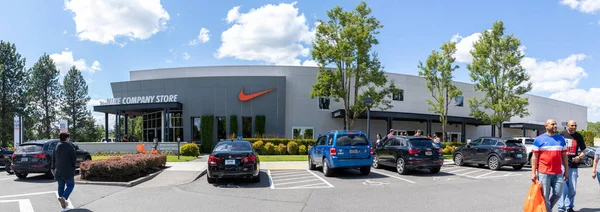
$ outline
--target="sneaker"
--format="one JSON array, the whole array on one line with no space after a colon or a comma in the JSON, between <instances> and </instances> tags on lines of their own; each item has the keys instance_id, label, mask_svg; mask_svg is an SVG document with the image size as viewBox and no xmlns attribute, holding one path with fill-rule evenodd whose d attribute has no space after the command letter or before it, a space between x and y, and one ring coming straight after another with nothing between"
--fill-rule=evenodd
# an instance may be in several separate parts
<instances>
[{"instance_id":1,"label":"sneaker","mask_svg":"<svg viewBox=\"0 0 600 212\"><path fill-rule=\"evenodd\" d=\"M574 209L571 208L566 211L568 212L575 212Z\"/></svg>"},{"instance_id":2,"label":"sneaker","mask_svg":"<svg viewBox=\"0 0 600 212\"><path fill-rule=\"evenodd\" d=\"M64 199L63 197L59 197L58 200L62 208L66 208L67 207L67 203Z\"/></svg>"}]
</instances>

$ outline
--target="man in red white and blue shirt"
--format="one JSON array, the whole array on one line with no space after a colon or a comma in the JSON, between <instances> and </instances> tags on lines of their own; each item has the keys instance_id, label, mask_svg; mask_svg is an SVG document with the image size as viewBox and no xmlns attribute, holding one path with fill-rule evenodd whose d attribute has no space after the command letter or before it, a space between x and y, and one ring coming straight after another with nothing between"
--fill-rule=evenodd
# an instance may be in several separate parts
<instances>
[{"instance_id":1,"label":"man in red white and blue shirt","mask_svg":"<svg viewBox=\"0 0 600 212\"><path fill-rule=\"evenodd\" d=\"M535 139L532 149L533 154L531 159L532 171L531 178L534 182L539 180L542 186L542 190L546 205L547 211L550 212L561 196L563 190L564 182L568 180L567 146L564 137L556 133L557 129L557 125L556 121L552 119L548 119L545 123L546 132Z\"/></svg>"}]
</instances>

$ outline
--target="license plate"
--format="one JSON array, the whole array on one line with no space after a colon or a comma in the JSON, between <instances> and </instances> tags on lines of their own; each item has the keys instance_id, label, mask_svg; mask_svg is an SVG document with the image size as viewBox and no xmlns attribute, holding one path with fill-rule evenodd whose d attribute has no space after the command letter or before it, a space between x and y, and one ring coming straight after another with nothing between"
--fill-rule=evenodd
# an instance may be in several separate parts
<instances>
[{"instance_id":1,"label":"license plate","mask_svg":"<svg viewBox=\"0 0 600 212\"><path fill-rule=\"evenodd\" d=\"M225 165L235 165L235 160L225 160Z\"/></svg>"},{"instance_id":2,"label":"license plate","mask_svg":"<svg viewBox=\"0 0 600 212\"><path fill-rule=\"evenodd\" d=\"M350 154L358 154L358 150L354 149L351 149L350 152Z\"/></svg>"},{"instance_id":3,"label":"license plate","mask_svg":"<svg viewBox=\"0 0 600 212\"><path fill-rule=\"evenodd\" d=\"M516 154L517 159L518 158L522 158L522 154Z\"/></svg>"},{"instance_id":4,"label":"license plate","mask_svg":"<svg viewBox=\"0 0 600 212\"><path fill-rule=\"evenodd\" d=\"M23 157L22 156L21 161L27 162L29 158Z\"/></svg>"},{"instance_id":5,"label":"license plate","mask_svg":"<svg viewBox=\"0 0 600 212\"><path fill-rule=\"evenodd\" d=\"M424 153L428 156L432 155L432 152L431 151L427 151Z\"/></svg>"}]
</instances>

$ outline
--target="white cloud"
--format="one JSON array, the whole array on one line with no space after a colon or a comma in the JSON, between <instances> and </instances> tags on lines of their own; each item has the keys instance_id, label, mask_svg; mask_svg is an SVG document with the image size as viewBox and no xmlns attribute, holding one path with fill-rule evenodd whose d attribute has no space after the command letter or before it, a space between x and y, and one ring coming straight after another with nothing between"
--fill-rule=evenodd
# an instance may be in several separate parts
<instances>
[{"instance_id":1,"label":"white cloud","mask_svg":"<svg viewBox=\"0 0 600 212\"><path fill-rule=\"evenodd\" d=\"M312 66L317 67L318 65L318 63L316 61L312 60L305 60L302 64L302 66Z\"/></svg>"},{"instance_id":2,"label":"white cloud","mask_svg":"<svg viewBox=\"0 0 600 212\"><path fill-rule=\"evenodd\" d=\"M190 59L192 57L186 52L184 52L183 55L183 59L186 60Z\"/></svg>"},{"instance_id":3,"label":"white cloud","mask_svg":"<svg viewBox=\"0 0 600 212\"><path fill-rule=\"evenodd\" d=\"M574 9L584 13L593 14L599 11L600 11L600 0L561 0L560 3L568 6L572 9Z\"/></svg>"},{"instance_id":4,"label":"white cloud","mask_svg":"<svg viewBox=\"0 0 600 212\"><path fill-rule=\"evenodd\" d=\"M63 36L64 35L68 33L65 29L63 32Z\"/></svg>"},{"instance_id":5,"label":"white cloud","mask_svg":"<svg viewBox=\"0 0 600 212\"><path fill-rule=\"evenodd\" d=\"M233 7L227 14L226 22L234 24L221 34L222 43L215 54L217 58L233 57L234 59L257 61L264 61L271 64L284 65L302 65L301 60L296 57L307 57L310 53L309 48L304 45L310 45L314 39L315 29L311 30L307 24L307 20L304 14L300 14L295 2L289 4L283 3L276 5L268 4L256 9L253 9L246 13L240 13L240 6Z\"/></svg>"},{"instance_id":6,"label":"white cloud","mask_svg":"<svg viewBox=\"0 0 600 212\"><path fill-rule=\"evenodd\" d=\"M537 92L558 92L565 91L576 88L582 78L587 77L587 74L582 67L578 66L577 62L585 59L587 55L581 54L573 54L565 58L554 61L537 60L536 58L526 57L521 61L522 67L526 69L530 75L533 88L532 91Z\"/></svg>"},{"instance_id":7,"label":"white cloud","mask_svg":"<svg viewBox=\"0 0 600 212\"><path fill-rule=\"evenodd\" d=\"M170 17L166 10L164 9L159 0L64 0L65 9L74 13L74 19L76 26L76 30L78 37L82 40L88 40L105 44L112 43L116 43L116 37L126 37L132 40L139 39L144 40L166 28L166 24Z\"/></svg>"},{"instance_id":8,"label":"white cloud","mask_svg":"<svg viewBox=\"0 0 600 212\"><path fill-rule=\"evenodd\" d=\"M194 46L200 43L205 43L209 41L210 39L210 35L209 32L211 31L203 27L200 31L196 39L191 40L188 44L192 46Z\"/></svg>"},{"instance_id":9,"label":"white cloud","mask_svg":"<svg viewBox=\"0 0 600 212\"><path fill-rule=\"evenodd\" d=\"M456 45L456 52L454 55L456 62L466 63L470 63L471 62L473 58L470 52L473 48L474 43L479 40L482 34L483 33L473 33L473 34L466 37L463 37L458 34L453 35L451 39L453 42L457 42Z\"/></svg>"},{"instance_id":10,"label":"white cloud","mask_svg":"<svg viewBox=\"0 0 600 212\"><path fill-rule=\"evenodd\" d=\"M93 62L91 67L88 67L85 60L81 59L75 60L73 56L72 52L67 49L63 50L60 54L56 53L50 55L50 57L54 62L56 66L60 71L62 75L65 75L74 64L80 71L85 71L93 73L97 71L101 70L101 66L99 62L95 61Z\"/></svg>"},{"instance_id":11,"label":"white cloud","mask_svg":"<svg viewBox=\"0 0 600 212\"><path fill-rule=\"evenodd\" d=\"M580 89L576 89L554 93L549 97L551 98L568 102L583 105L588 107L588 117L590 117L588 121L600 121L600 88L591 88L588 90Z\"/></svg>"}]
</instances>

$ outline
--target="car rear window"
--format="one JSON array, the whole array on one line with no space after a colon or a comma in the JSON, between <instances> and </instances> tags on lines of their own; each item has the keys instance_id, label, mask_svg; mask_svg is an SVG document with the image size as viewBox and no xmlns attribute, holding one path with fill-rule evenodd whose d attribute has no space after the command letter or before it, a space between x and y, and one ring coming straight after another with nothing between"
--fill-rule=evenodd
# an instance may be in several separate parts
<instances>
[{"instance_id":1,"label":"car rear window","mask_svg":"<svg viewBox=\"0 0 600 212\"><path fill-rule=\"evenodd\" d=\"M518 147L522 147L523 145L521 141L515 140L508 140L504 142L507 145L505 146Z\"/></svg>"},{"instance_id":2,"label":"car rear window","mask_svg":"<svg viewBox=\"0 0 600 212\"><path fill-rule=\"evenodd\" d=\"M16 151L16 153L28 153L41 152L43 149L43 145L41 144L22 144L21 147L20 145Z\"/></svg>"},{"instance_id":3,"label":"car rear window","mask_svg":"<svg viewBox=\"0 0 600 212\"><path fill-rule=\"evenodd\" d=\"M214 150L215 151L225 152L230 151L251 151L252 149L251 145L247 142L222 142L217 144Z\"/></svg>"},{"instance_id":4,"label":"car rear window","mask_svg":"<svg viewBox=\"0 0 600 212\"><path fill-rule=\"evenodd\" d=\"M342 134L337 136L336 145L337 146L364 146L369 145L369 143L366 137L362 134Z\"/></svg>"},{"instance_id":5,"label":"car rear window","mask_svg":"<svg viewBox=\"0 0 600 212\"><path fill-rule=\"evenodd\" d=\"M532 145L533 145L534 141L534 139L525 139L525 144Z\"/></svg>"},{"instance_id":6,"label":"car rear window","mask_svg":"<svg viewBox=\"0 0 600 212\"><path fill-rule=\"evenodd\" d=\"M433 147L438 146L430 139L426 138L422 138L420 139L410 139L409 141L412 146L419 147Z\"/></svg>"}]
</instances>

